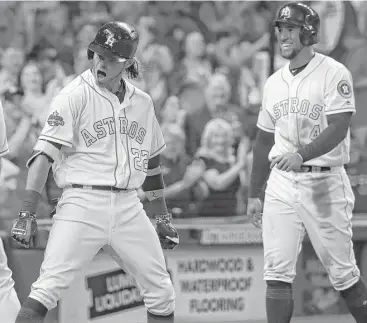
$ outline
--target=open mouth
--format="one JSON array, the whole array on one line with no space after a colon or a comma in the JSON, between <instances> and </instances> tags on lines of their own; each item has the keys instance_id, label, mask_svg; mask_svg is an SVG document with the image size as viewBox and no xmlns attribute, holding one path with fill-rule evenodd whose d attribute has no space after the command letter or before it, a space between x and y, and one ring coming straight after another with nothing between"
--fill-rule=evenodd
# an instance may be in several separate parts
<instances>
[{"instance_id":1,"label":"open mouth","mask_svg":"<svg viewBox=\"0 0 367 323\"><path fill-rule=\"evenodd\" d=\"M291 48L291 44L287 43L283 43L282 42L281 47L285 49Z\"/></svg>"},{"instance_id":2,"label":"open mouth","mask_svg":"<svg viewBox=\"0 0 367 323\"><path fill-rule=\"evenodd\" d=\"M98 70L97 71L97 77L99 80L103 80L106 76L106 73L104 71Z\"/></svg>"}]
</instances>

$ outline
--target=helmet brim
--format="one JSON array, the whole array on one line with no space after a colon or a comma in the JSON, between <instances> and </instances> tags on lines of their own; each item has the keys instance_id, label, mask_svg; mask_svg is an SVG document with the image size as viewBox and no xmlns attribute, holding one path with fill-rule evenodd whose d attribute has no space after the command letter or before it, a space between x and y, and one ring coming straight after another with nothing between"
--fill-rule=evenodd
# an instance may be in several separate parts
<instances>
[{"instance_id":1,"label":"helmet brim","mask_svg":"<svg viewBox=\"0 0 367 323\"><path fill-rule=\"evenodd\" d=\"M89 46L88 48L95 53L100 55L106 58L114 61L120 63L126 62L129 59L121 57L120 57L116 55L109 49L103 47L96 43L92 42Z\"/></svg>"},{"instance_id":2,"label":"helmet brim","mask_svg":"<svg viewBox=\"0 0 367 323\"><path fill-rule=\"evenodd\" d=\"M304 24L304 22L299 21L291 19L278 19L273 22L273 23L275 27L279 27L280 23L281 24L292 26L303 26Z\"/></svg>"}]
</instances>

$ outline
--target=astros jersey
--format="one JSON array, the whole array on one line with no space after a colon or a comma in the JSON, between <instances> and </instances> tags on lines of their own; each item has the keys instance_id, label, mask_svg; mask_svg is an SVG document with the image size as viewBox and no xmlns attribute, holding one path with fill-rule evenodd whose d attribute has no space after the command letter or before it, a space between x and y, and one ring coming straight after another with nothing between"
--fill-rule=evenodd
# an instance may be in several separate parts
<instances>
[{"instance_id":1,"label":"astros jersey","mask_svg":"<svg viewBox=\"0 0 367 323\"><path fill-rule=\"evenodd\" d=\"M43 130L35 147L43 140L52 141L63 145L61 162L54 162L53 167L54 175L57 185L62 188L71 184L94 185L107 185L122 188L138 188L143 184L147 172L148 160L163 151L165 144L163 136L155 115L154 107L150 96L127 82L124 102L120 104L118 97L106 89L97 86L91 71L87 70L70 83L56 96L51 104L48 117Z\"/></svg>"},{"instance_id":2,"label":"astros jersey","mask_svg":"<svg viewBox=\"0 0 367 323\"><path fill-rule=\"evenodd\" d=\"M265 85L262 106L259 114L257 126L261 129L268 132L274 132L275 143L270 152L269 158L288 152L294 152L312 141L328 126L327 115L346 112L355 113L355 105L352 80L351 74L346 67L329 57L319 54L315 54L314 58L310 61L306 68L294 77L289 70L289 63L269 77ZM350 135L348 131L347 137L336 147L328 153L305 163L305 165L324 166L340 166L349 162Z\"/></svg>"},{"instance_id":3,"label":"astros jersey","mask_svg":"<svg viewBox=\"0 0 367 323\"><path fill-rule=\"evenodd\" d=\"M2 104L0 100L0 157L3 156L9 152L6 134L6 128Z\"/></svg>"}]
</instances>

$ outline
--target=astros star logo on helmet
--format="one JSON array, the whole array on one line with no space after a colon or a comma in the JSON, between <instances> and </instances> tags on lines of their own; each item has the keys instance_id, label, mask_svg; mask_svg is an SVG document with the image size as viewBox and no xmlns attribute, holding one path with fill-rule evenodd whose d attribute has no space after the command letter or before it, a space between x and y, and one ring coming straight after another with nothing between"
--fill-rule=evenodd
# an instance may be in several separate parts
<instances>
[{"instance_id":1,"label":"astros star logo on helmet","mask_svg":"<svg viewBox=\"0 0 367 323\"><path fill-rule=\"evenodd\" d=\"M106 39L105 44L109 46L110 47L114 46L113 45L116 41L115 36L111 31L107 29L108 30L105 30L106 35L107 37L107 41Z\"/></svg>"},{"instance_id":2,"label":"astros star logo on helmet","mask_svg":"<svg viewBox=\"0 0 367 323\"><path fill-rule=\"evenodd\" d=\"M287 19L290 18L291 14L290 9L287 7L286 7L282 10L281 14L281 18L283 19Z\"/></svg>"}]
</instances>

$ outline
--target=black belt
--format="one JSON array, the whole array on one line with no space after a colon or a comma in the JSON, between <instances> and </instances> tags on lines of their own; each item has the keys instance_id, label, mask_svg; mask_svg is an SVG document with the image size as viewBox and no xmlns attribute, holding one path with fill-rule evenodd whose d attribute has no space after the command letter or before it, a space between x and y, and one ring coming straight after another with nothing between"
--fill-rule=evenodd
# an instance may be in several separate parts
<instances>
[{"instance_id":1,"label":"black belt","mask_svg":"<svg viewBox=\"0 0 367 323\"><path fill-rule=\"evenodd\" d=\"M96 190L113 191L127 191L127 189L115 187L114 186L100 185L87 185L75 184L71 184L71 187L74 188L78 188Z\"/></svg>"},{"instance_id":2,"label":"black belt","mask_svg":"<svg viewBox=\"0 0 367 323\"><path fill-rule=\"evenodd\" d=\"M300 171L301 172L326 172L331 170L331 167L323 166L314 166L302 165Z\"/></svg>"}]
</instances>

